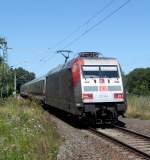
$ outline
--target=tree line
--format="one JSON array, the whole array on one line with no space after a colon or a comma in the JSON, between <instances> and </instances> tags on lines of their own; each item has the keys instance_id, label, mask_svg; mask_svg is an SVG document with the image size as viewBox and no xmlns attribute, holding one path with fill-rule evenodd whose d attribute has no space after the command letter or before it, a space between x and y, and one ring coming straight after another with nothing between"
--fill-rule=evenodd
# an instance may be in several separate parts
<instances>
[{"instance_id":1,"label":"tree line","mask_svg":"<svg viewBox=\"0 0 150 160\"><path fill-rule=\"evenodd\" d=\"M150 68L137 68L135 69L126 75L125 74L124 78L126 89L129 94L142 95L150 95Z\"/></svg>"},{"instance_id":2,"label":"tree line","mask_svg":"<svg viewBox=\"0 0 150 160\"><path fill-rule=\"evenodd\" d=\"M16 80L16 90L18 94L20 91L20 89L21 85L25 83L34 79L35 78L35 74L26 70L21 67L17 68L14 69L9 66L7 65L9 64L3 64L5 63L1 60L0 63L0 97L7 97L13 94L14 88L15 78ZM1 57L0 57L0 59L3 59Z\"/></svg>"},{"instance_id":3,"label":"tree line","mask_svg":"<svg viewBox=\"0 0 150 160\"><path fill-rule=\"evenodd\" d=\"M6 97L12 94L13 94L14 88L14 82L16 78L16 90L19 94L20 88L20 86L25 83L35 78L35 74L26 70L21 67L13 69L12 67L8 65L8 64L5 60L3 56L4 49L8 46L3 46L7 44L7 43L5 39L0 37L0 52L1 50L0 59L0 97Z\"/></svg>"}]
</instances>

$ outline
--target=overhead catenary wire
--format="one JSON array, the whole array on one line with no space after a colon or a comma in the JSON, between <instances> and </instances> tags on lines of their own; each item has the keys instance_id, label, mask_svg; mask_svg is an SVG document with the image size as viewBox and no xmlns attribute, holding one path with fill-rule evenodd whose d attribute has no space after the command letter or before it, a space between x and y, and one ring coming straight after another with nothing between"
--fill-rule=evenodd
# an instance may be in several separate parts
<instances>
[{"instance_id":1,"label":"overhead catenary wire","mask_svg":"<svg viewBox=\"0 0 150 160\"><path fill-rule=\"evenodd\" d=\"M77 37L71 41L66 45L64 46L62 50L68 49L66 47L73 45L75 43L80 39L87 34L92 30L97 27L97 26L101 24L105 21L111 17L121 9L127 5L131 0L128 0L126 1L117 8L112 11L101 19L96 23L90 27L85 31L82 33ZM48 60L53 60L53 59L56 55L56 49L55 52L51 55L47 56L50 58L44 59L42 59L42 61L44 60L45 63L44 64L46 64L46 62L50 61ZM73 56L75 56L74 54Z\"/></svg>"},{"instance_id":2,"label":"overhead catenary wire","mask_svg":"<svg viewBox=\"0 0 150 160\"><path fill-rule=\"evenodd\" d=\"M128 0L126 1L117 8L115 9L111 12L105 16L103 16L105 17L101 19L96 23L90 27L85 31L82 33L77 37L70 42L66 45L64 46L62 50L67 49L67 47L71 46L72 45L82 38L84 36L87 34L99 25L106 21L106 20L110 18L124 7L132 0ZM52 54L54 55L50 57L51 59L57 54ZM48 59L44 62L46 62L50 59Z\"/></svg>"},{"instance_id":3,"label":"overhead catenary wire","mask_svg":"<svg viewBox=\"0 0 150 160\"><path fill-rule=\"evenodd\" d=\"M68 47L75 43L76 42L88 33L99 25L101 24L111 17L121 9L127 5L131 0L128 0L126 1L117 8L108 14L103 18L93 25L88 29L82 33L77 37L70 42L66 45L65 45L63 49L67 49L65 48Z\"/></svg>"},{"instance_id":4,"label":"overhead catenary wire","mask_svg":"<svg viewBox=\"0 0 150 160\"><path fill-rule=\"evenodd\" d=\"M106 5L93 15L86 21L82 24L77 27L74 31L69 34L63 39L58 42L58 44L60 44L69 38L74 34L80 30L80 29L86 25L95 18L99 15L106 9L111 5L112 5L115 0L111 0L111 1L106 4Z\"/></svg>"},{"instance_id":5,"label":"overhead catenary wire","mask_svg":"<svg viewBox=\"0 0 150 160\"><path fill-rule=\"evenodd\" d=\"M54 47L54 49L60 45L65 41L67 40L80 30L81 28L85 26L89 23L95 18L97 17L105 10L113 4L115 0L112 0L110 1L102 8L93 15L87 20L82 24L80 25L73 31L65 37L59 41L55 44L54 45L53 47L47 49L52 50ZM48 61L45 59L48 58L50 56L48 53L47 55L42 57L41 59L40 57L40 62L44 61L42 62L44 62ZM53 55L55 54L51 55L52 56L55 56Z\"/></svg>"}]
</instances>

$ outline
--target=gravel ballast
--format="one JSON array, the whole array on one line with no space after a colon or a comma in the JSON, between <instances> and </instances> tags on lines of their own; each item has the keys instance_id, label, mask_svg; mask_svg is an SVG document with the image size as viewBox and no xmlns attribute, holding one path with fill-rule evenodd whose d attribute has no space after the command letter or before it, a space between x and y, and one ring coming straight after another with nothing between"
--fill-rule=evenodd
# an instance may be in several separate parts
<instances>
[{"instance_id":1,"label":"gravel ballast","mask_svg":"<svg viewBox=\"0 0 150 160\"><path fill-rule=\"evenodd\" d=\"M150 137L150 120L144 120L129 118L120 118L120 121L124 122L126 124L126 128L129 129L133 130L137 132L145 135Z\"/></svg>"},{"instance_id":2,"label":"gravel ballast","mask_svg":"<svg viewBox=\"0 0 150 160\"><path fill-rule=\"evenodd\" d=\"M119 146L105 139L92 134L85 129L79 129L74 127L59 119L52 115L51 116L51 120L55 123L58 130L58 132L61 136L63 140L63 141L59 149L57 157L57 160L120 160L141 159L137 157L134 154Z\"/></svg>"}]
</instances>

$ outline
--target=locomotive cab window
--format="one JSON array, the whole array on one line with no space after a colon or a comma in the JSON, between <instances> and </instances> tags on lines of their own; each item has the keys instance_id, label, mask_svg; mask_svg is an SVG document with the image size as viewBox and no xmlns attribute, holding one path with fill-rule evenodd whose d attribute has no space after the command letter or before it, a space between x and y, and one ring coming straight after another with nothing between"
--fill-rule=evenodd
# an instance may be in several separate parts
<instances>
[{"instance_id":1,"label":"locomotive cab window","mask_svg":"<svg viewBox=\"0 0 150 160\"><path fill-rule=\"evenodd\" d=\"M119 75L117 66L101 66L100 69L100 77L103 78L119 78Z\"/></svg>"},{"instance_id":2,"label":"locomotive cab window","mask_svg":"<svg viewBox=\"0 0 150 160\"><path fill-rule=\"evenodd\" d=\"M83 73L83 77L86 78L92 78L99 77L99 66L84 66L82 67Z\"/></svg>"},{"instance_id":3,"label":"locomotive cab window","mask_svg":"<svg viewBox=\"0 0 150 160\"><path fill-rule=\"evenodd\" d=\"M84 78L119 78L119 75L117 66L114 66L105 65L101 66L82 66L82 73Z\"/></svg>"}]
</instances>

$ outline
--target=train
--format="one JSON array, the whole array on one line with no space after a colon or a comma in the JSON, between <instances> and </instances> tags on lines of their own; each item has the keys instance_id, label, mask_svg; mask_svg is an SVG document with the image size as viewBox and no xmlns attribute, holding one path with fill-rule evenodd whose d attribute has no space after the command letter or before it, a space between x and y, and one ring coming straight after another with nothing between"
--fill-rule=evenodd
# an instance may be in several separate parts
<instances>
[{"instance_id":1,"label":"train","mask_svg":"<svg viewBox=\"0 0 150 160\"><path fill-rule=\"evenodd\" d=\"M22 97L33 97L38 99L50 107L53 107L70 115L86 122L90 124L102 124L108 122L113 123L117 121L119 116L123 116L127 109L126 93L123 84L121 67L117 59L109 57L105 57L100 54L96 52L80 52L76 57L65 63L49 71L47 74L40 78L28 82L21 86L20 93Z\"/></svg>"}]
</instances>

